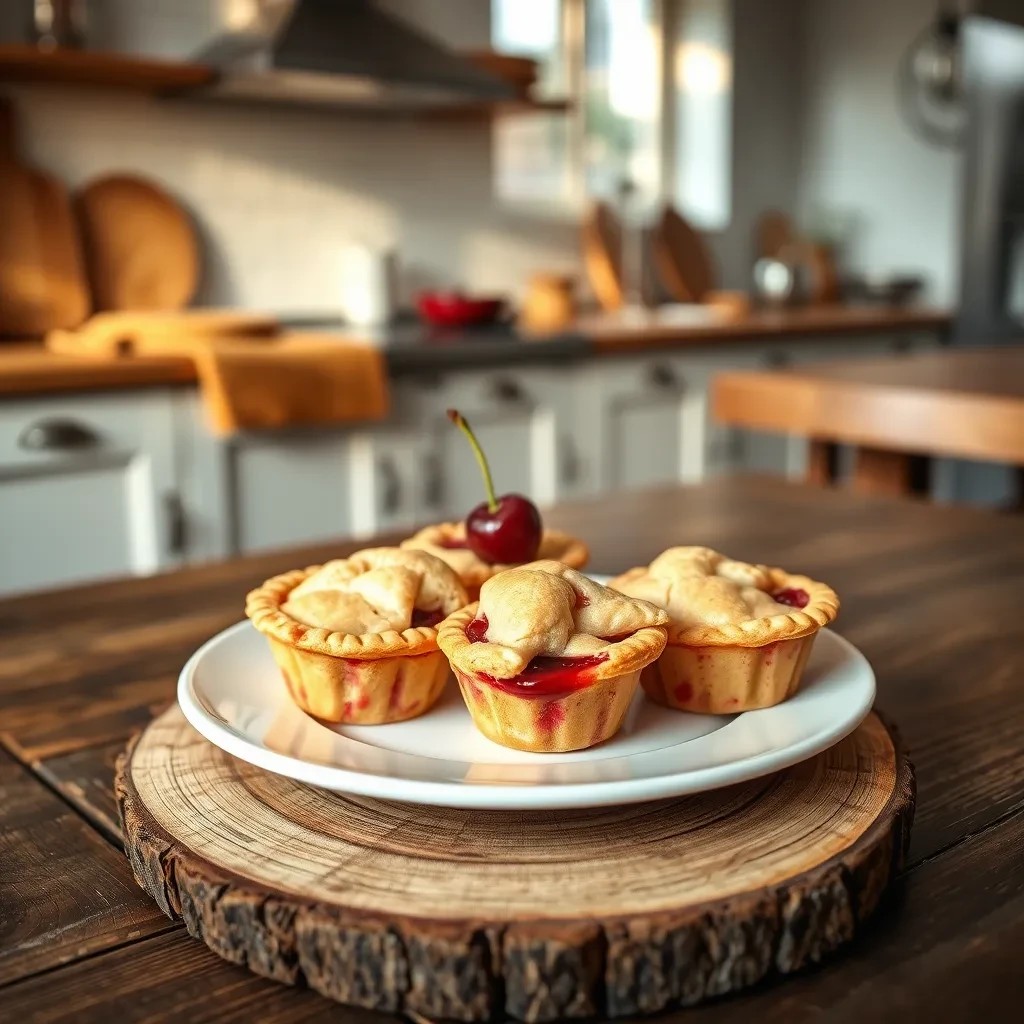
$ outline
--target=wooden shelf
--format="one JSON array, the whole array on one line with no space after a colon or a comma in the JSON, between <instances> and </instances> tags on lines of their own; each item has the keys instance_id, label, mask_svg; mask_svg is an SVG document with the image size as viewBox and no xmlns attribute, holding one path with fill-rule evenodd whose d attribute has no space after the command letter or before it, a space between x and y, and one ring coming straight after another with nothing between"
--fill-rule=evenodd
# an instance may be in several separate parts
<instances>
[{"instance_id":1,"label":"wooden shelf","mask_svg":"<svg viewBox=\"0 0 1024 1024\"><path fill-rule=\"evenodd\" d=\"M196 91L215 82L219 73L213 68L202 64L142 59L111 52L63 49L44 51L26 45L0 44L0 82L24 82L48 84L80 85L162 95L185 94L199 100L208 98ZM327 106L300 100L290 101L285 97L273 98L270 102L334 111L338 113L404 114L431 120L457 120L540 113L563 113L570 108L567 100L534 100L524 97L497 103L474 102L442 107L426 107L412 111L390 110L385 107ZM269 101L211 96L211 100L249 104L261 104Z\"/></svg>"},{"instance_id":2,"label":"wooden shelf","mask_svg":"<svg viewBox=\"0 0 1024 1024\"><path fill-rule=\"evenodd\" d=\"M185 91L212 83L216 78L215 69L199 64L142 59L110 52L64 49L45 51L26 45L0 44L0 82L23 82L84 85L157 94Z\"/></svg>"},{"instance_id":3,"label":"wooden shelf","mask_svg":"<svg viewBox=\"0 0 1024 1024\"><path fill-rule=\"evenodd\" d=\"M563 114L572 108L569 100L534 100L525 98L492 103L469 103L456 105L449 107L436 107L423 110L419 115L430 120L469 120L500 117L542 114Z\"/></svg>"}]
</instances>

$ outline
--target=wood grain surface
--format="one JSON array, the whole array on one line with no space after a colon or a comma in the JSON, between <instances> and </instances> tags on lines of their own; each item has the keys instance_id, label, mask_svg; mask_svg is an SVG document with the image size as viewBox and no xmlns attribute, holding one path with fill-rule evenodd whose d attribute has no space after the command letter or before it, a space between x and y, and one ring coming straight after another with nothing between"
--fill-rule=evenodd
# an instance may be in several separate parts
<instances>
[{"instance_id":1,"label":"wood grain surface","mask_svg":"<svg viewBox=\"0 0 1024 1024\"><path fill-rule=\"evenodd\" d=\"M188 1024L314 1024L381 1024L390 1018L354 1007L343 1008L311 991L282 986L223 961L193 939L180 926L167 933L92 957L63 969L58 976L45 973L0 990L0 1007L8 1019L43 1024L80 1024L87 1021L149 1024L178 1021Z\"/></svg>"},{"instance_id":2,"label":"wood grain surface","mask_svg":"<svg viewBox=\"0 0 1024 1024\"><path fill-rule=\"evenodd\" d=\"M755 223L753 233L753 250L755 259L762 257L779 258L785 248L799 236L793 221L788 213L775 209L769 209L762 212Z\"/></svg>"},{"instance_id":3,"label":"wood grain surface","mask_svg":"<svg viewBox=\"0 0 1024 1024\"><path fill-rule=\"evenodd\" d=\"M32 763L33 771L114 844L121 845L121 826L113 786L114 766L123 749L123 743L117 741L104 745L83 748L68 754Z\"/></svg>"},{"instance_id":4,"label":"wood grain surface","mask_svg":"<svg viewBox=\"0 0 1024 1024\"><path fill-rule=\"evenodd\" d=\"M837 628L869 657L878 675L879 705L896 722L918 771L917 809L902 898L841 956L813 971L677 1017L682 1021L872 1021L1012 1019L1024 994L1018 956L1024 912L1020 850L1024 840L1024 649L1020 643L1020 595L1024 589L1024 523L1017 517L865 497L762 479L736 479L690 488L665 488L564 505L546 514L547 522L585 535L593 548L592 571L606 572L647 561L670 543L709 543L743 559L762 559L804 571L834 583L845 600ZM172 700L177 670L201 638L242 616L242 596L249 587L275 572L364 546L341 542L154 577L0 601L0 740L26 763L25 778L59 800L27 767L35 760L61 771L75 752L83 801L113 781L101 754L88 765L85 750L126 742L131 731ZM345 1010L313 994L267 983L221 960L180 932L98 954L95 944L82 960L0 988L0 1006L13 1018L82 1021L252 1019L265 1004L267 1020L318 1019L316 1005L333 1019L369 1018L369 1011ZM7 889L2 920L38 913L38 889ZM38 833L32 855L39 860L67 848L63 830ZM110 870L129 888L134 885L127 862L103 840L115 857ZM0 802L0 836L11 829L13 805ZM86 900L64 924L73 928L93 912ZM94 844L84 837L72 839L88 863Z\"/></svg>"},{"instance_id":5,"label":"wood grain surface","mask_svg":"<svg viewBox=\"0 0 1024 1024\"><path fill-rule=\"evenodd\" d=\"M713 391L714 416L727 424L855 445L876 450L989 460L1024 465L1024 345L993 348L975 348L912 354L895 361L891 359L825 363L791 370L726 372L717 376ZM864 473L883 482L896 471L891 459L876 473Z\"/></svg>"},{"instance_id":6,"label":"wood grain surface","mask_svg":"<svg viewBox=\"0 0 1024 1024\"><path fill-rule=\"evenodd\" d=\"M875 910L904 857L913 813L913 772L877 715L823 755L768 778L683 800L586 810L510 814L408 805L330 793L299 785L232 758L197 735L176 707L161 716L136 740L119 765L116 786L127 848L136 878L168 915L183 918L189 931L222 957L287 984L304 983L346 1004L470 1021L502 1016L529 1021L636 1014L692 1004L819 961L854 936Z\"/></svg>"},{"instance_id":7,"label":"wood grain surface","mask_svg":"<svg viewBox=\"0 0 1024 1024\"><path fill-rule=\"evenodd\" d=\"M121 869L121 853L94 832L76 813L37 781L30 772L0 751L0 800L3 822L0 832L0 985L97 951L169 928L168 922L129 881Z\"/></svg>"},{"instance_id":8,"label":"wood grain surface","mask_svg":"<svg viewBox=\"0 0 1024 1024\"><path fill-rule=\"evenodd\" d=\"M81 230L87 268L95 310L180 310L190 304L198 287L201 263L199 237L191 219L179 202L157 184L135 175L110 174L90 182L76 195L76 209Z\"/></svg>"},{"instance_id":9,"label":"wood grain surface","mask_svg":"<svg viewBox=\"0 0 1024 1024\"><path fill-rule=\"evenodd\" d=\"M647 323L635 328L603 317L584 317L565 327L589 337L596 357L658 349L684 349L693 346L750 342L774 337L795 340L805 338L816 342L847 339L852 334L870 335L911 331L943 332L949 323L949 314L935 310L860 310L839 307L767 313L755 310L741 316L721 316L710 311L706 324L664 324L655 316ZM56 354L24 338L0 344L0 395L19 395L196 382L196 373L193 360L167 357L81 358Z\"/></svg>"},{"instance_id":10,"label":"wood grain surface","mask_svg":"<svg viewBox=\"0 0 1024 1024\"><path fill-rule=\"evenodd\" d=\"M67 48L45 51L33 46L16 43L0 44L0 81L56 83L68 85L94 86L150 93L172 93L211 84L217 77L215 70L204 65L133 57L119 53Z\"/></svg>"},{"instance_id":11,"label":"wood grain surface","mask_svg":"<svg viewBox=\"0 0 1024 1024\"><path fill-rule=\"evenodd\" d=\"M947 312L935 309L910 307L894 308L829 304L777 310L753 309L741 316L721 314L709 309L705 322L694 322L691 316L682 322L654 309L645 315L637 313L625 318L602 314L579 317L570 328L586 336L600 353L609 354L677 348L731 341L761 341L773 339L796 341L861 334L896 333L920 331L942 333L948 329L950 318Z\"/></svg>"},{"instance_id":12,"label":"wood grain surface","mask_svg":"<svg viewBox=\"0 0 1024 1024\"><path fill-rule=\"evenodd\" d=\"M21 162L16 155L13 114L5 100L0 96L0 276L0 335L42 335L50 329L76 327L89 314L90 302L78 231L67 190L56 178Z\"/></svg>"},{"instance_id":13,"label":"wood grain surface","mask_svg":"<svg viewBox=\"0 0 1024 1024\"><path fill-rule=\"evenodd\" d=\"M44 395L118 388L134 388L188 384L196 382L196 371L193 359L177 357L88 358L52 353L40 343L20 340L0 343L0 396L17 396Z\"/></svg>"},{"instance_id":14,"label":"wood grain surface","mask_svg":"<svg viewBox=\"0 0 1024 1024\"><path fill-rule=\"evenodd\" d=\"M623 268L623 235L621 222L616 212L607 202L596 202L588 213L581 227L581 240L584 265L591 288L601 307L606 311L617 311L624 303Z\"/></svg>"},{"instance_id":15,"label":"wood grain surface","mask_svg":"<svg viewBox=\"0 0 1024 1024\"><path fill-rule=\"evenodd\" d=\"M705 302L717 286L717 277L708 245L702 235L672 206L668 205L663 210L651 233L651 246L654 269L663 288L675 302L692 303Z\"/></svg>"}]
</instances>

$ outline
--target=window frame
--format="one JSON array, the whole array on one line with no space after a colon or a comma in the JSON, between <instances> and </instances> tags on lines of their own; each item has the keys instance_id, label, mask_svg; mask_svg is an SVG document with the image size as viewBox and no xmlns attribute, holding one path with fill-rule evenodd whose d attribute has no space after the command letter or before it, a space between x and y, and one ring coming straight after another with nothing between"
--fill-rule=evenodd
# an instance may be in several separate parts
<instances>
[{"instance_id":1,"label":"window frame","mask_svg":"<svg viewBox=\"0 0 1024 1024\"><path fill-rule=\"evenodd\" d=\"M567 118L567 151L566 156L568 188L561 194L549 200L513 196L495 191L495 199L502 208L532 214L551 220L575 221L597 198L610 198L589 193L587 187L586 162L587 131L584 92L586 65L586 0L560 0L561 29L560 42L565 70L565 94L570 109L560 114L527 114L523 116L554 116ZM686 0L651 0L651 15L658 43L654 57L659 85L656 116L658 149L656 182L651 205L680 204L675 192L676 174L680 159L677 124L679 93L674 60ZM730 200L726 222L708 229L718 231L727 227L732 215L732 204ZM719 1L729 9L729 17L734 16L728 0ZM730 163L728 187L731 193L732 172ZM728 130L732 134L731 119ZM495 145L494 156L499 156Z\"/></svg>"}]
</instances>

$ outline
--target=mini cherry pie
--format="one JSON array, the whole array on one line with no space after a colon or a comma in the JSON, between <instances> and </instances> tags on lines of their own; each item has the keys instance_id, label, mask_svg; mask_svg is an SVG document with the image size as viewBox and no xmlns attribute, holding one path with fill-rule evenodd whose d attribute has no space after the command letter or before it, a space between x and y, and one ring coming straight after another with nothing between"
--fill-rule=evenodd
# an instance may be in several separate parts
<instances>
[{"instance_id":1,"label":"mini cherry pie","mask_svg":"<svg viewBox=\"0 0 1024 1024\"><path fill-rule=\"evenodd\" d=\"M491 564L478 557L467 544L465 522L448 522L428 526L401 543L403 549L424 550L442 559L455 570L472 600L478 599L482 584L498 573L513 568L508 564ZM589 557L589 548L580 540L558 530L544 529L537 555L537 560L555 560L576 569L583 568Z\"/></svg>"},{"instance_id":2,"label":"mini cherry pie","mask_svg":"<svg viewBox=\"0 0 1024 1024\"><path fill-rule=\"evenodd\" d=\"M817 632L836 617L840 605L836 593L825 584L775 568L736 561L706 547L677 547L666 550L646 568L635 568L610 582L612 587L629 596L651 602L666 610L670 618L667 646L659 659L645 670L640 680L647 694L659 704L687 711L722 714L773 706L796 693Z\"/></svg>"},{"instance_id":3,"label":"mini cherry pie","mask_svg":"<svg viewBox=\"0 0 1024 1024\"><path fill-rule=\"evenodd\" d=\"M428 553L390 548L365 549L347 558L275 576L247 596L246 614L267 638L292 699L306 712L328 722L360 724L378 724L405 720L423 714L437 702L449 675L449 666L437 643L437 624L467 603L467 595L452 568Z\"/></svg>"},{"instance_id":4,"label":"mini cherry pie","mask_svg":"<svg viewBox=\"0 0 1024 1024\"><path fill-rule=\"evenodd\" d=\"M641 670L659 656L665 646L667 613L645 601L628 598L594 582L558 561L542 560L496 574L482 584L480 601L449 617L439 628L438 642L449 659L475 724L492 741L518 749L543 752L569 751L596 745L618 732L639 682Z\"/></svg>"}]
</instances>

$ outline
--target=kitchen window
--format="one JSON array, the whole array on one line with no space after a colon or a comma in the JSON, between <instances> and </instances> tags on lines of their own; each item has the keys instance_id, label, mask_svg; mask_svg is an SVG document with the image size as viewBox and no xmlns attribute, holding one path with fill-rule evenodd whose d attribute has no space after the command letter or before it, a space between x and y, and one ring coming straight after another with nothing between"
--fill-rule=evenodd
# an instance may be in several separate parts
<instances>
[{"instance_id":1,"label":"kitchen window","mask_svg":"<svg viewBox=\"0 0 1024 1024\"><path fill-rule=\"evenodd\" d=\"M576 215L591 198L614 198L626 179L633 184L641 206L670 200L700 229L724 229L730 218L732 82L731 4L726 0L492 0L492 42L497 50L533 58L540 63L536 94L542 98L570 98L572 109L568 114L535 114L497 121L494 133L494 176L496 195L503 203Z\"/></svg>"}]
</instances>

